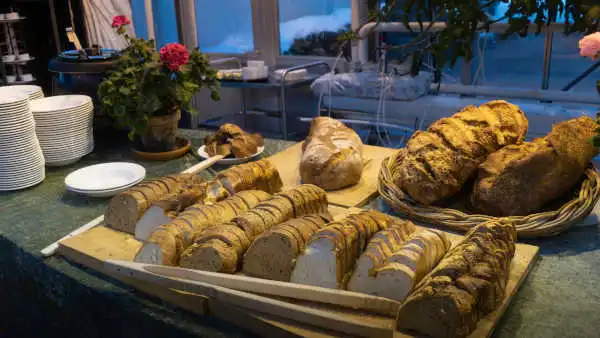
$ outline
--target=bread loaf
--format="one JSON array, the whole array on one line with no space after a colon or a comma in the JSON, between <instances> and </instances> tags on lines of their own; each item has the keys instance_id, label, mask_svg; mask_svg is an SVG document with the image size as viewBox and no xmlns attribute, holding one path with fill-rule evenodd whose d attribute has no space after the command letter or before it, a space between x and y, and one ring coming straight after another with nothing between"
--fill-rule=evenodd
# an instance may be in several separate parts
<instances>
[{"instance_id":1,"label":"bread loaf","mask_svg":"<svg viewBox=\"0 0 600 338\"><path fill-rule=\"evenodd\" d=\"M397 318L397 330L406 330L430 337L466 337L475 327L477 322L495 309L503 300L512 258L515 252L516 230L513 225L494 222L489 222L480 225L471 230L463 241L449 251L434 270L421 281L399 310Z\"/></svg>"},{"instance_id":2,"label":"bread loaf","mask_svg":"<svg viewBox=\"0 0 600 338\"><path fill-rule=\"evenodd\" d=\"M492 101L478 107L470 106L448 118L441 119L432 124L426 131L417 131L408 142L406 147L399 150L394 170L397 174L396 185L418 202L425 205L429 205L451 196L459 192L465 182L476 173L478 165L484 161L489 154L507 145L515 144L523 141L527 131L528 123L522 111L516 106L504 101Z\"/></svg>"},{"instance_id":3,"label":"bread loaf","mask_svg":"<svg viewBox=\"0 0 600 338\"><path fill-rule=\"evenodd\" d=\"M597 153L597 149L588 141L595 135L597 126L594 120L589 117L582 117L555 124L547 136L525 144L508 146L492 154L481 164L471 197L471 203L474 209L487 215L498 216L527 215L540 209L544 204L562 196L575 186L582 176L588 164Z\"/></svg>"},{"instance_id":4,"label":"bread loaf","mask_svg":"<svg viewBox=\"0 0 600 338\"><path fill-rule=\"evenodd\" d=\"M402 242L394 241L391 230L396 228L389 228L381 232L386 232L386 237L381 236L376 239L371 240L367 249L359 259L356 268L348 285L348 290L389 298L402 302L422 278L434 268L450 248L450 243L444 233L428 230L414 232Z\"/></svg>"},{"instance_id":5,"label":"bread loaf","mask_svg":"<svg viewBox=\"0 0 600 338\"><path fill-rule=\"evenodd\" d=\"M194 235L194 243L182 253L180 263L182 267L212 271L233 273L230 269L233 265L238 269L242 262L243 255L255 239L264 232L281 223L310 214L319 215L329 218L327 199L325 191L316 186L306 184L280 193L239 215L231 222L235 225L235 229L230 226L223 228L219 225L214 231L218 231L224 236L231 238L238 238L235 256L230 250L224 251L221 242L218 249L213 248L206 242L215 243L213 234L202 231ZM236 262L231 262L232 258Z\"/></svg>"},{"instance_id":6,"label":"bread loaf","mask_svg":"<svg viewBox=\"0 0 600 338\"><path fill-rule=\"evenodd\" d=\"M228 222L239 215L269 198L270 194L263 191L246 190L215 204L196 204L189 207L169 223L160 226L152 232L135 257L136 262L174 266L179 264L179 259L184 250L190 246L197 234L208 228L224 222Z\"/></svg>"},{"instance_id":7,"label":"bread loaf","mask_svg":"<svg viewBox=\"0 0 600 338\"><path fill-rule=\"evenodd\" d=\"M308 136L303 145L300 166L300 172L303 183L314 184L326 190L340 189L355 184L359 182L363 171L362 142L359 136L352 130L339 121L326 117L318 117L312 120Z\"/></svg>"},{"instance_id":8,"label":"bread loaf","mask_svg":"<svg viewBox=\"0 0 600 338\"><path fill-rule=\"evenodd\" d=\"M179 212L196 203L216 203L237 192L252 189L261 190L271 194L279 192L283 184L276 168L267 160L258 161L234 166L217 175L215 179L211 181L182 187L179 191L167 195L152 203L151 207L147 209L135 227L135 237L139 240L146 241L151 232L159 226L170 222Z\"/></svg>"},{"instance_id":9,"label":"bread loaf","mask_svg":"<svg viewBox=\"0 0 600 338\"><path fill-rule=\"evenodd\" d=\"M321 215L309 215L293 219L275 226L255 239L244 255L243 264L243 271L246 275L273 280L285 281L289 281L298 254L304 250L307 242L312 234L322 228L332 219L321 213Z\"/></svg>"},{"instance_id":10,"label":"bread loaf","mask_svg":"<svg viewBox=\"0 0 600 338\"><path fill-rule=\"evenodd\" d=\"M350 215L341 220L329 224L312 235L305 249L297 258L291 277L291 282L330 288L344 289L354 267L355 262L366 247L367 243L374 234L388 227L396 222L394 218L373 210L365 210L358 214Z\"/></svg>"},{"instance_id":11,"label":"bread loaf","mask_svg":"<svg viewBox=\"0 0 600 338\"><path fill-rule=\"evenodd\" d=\"M191 174L181 174L177 175L169 175L156 179L145 181L132 188L118 194L111 199L105 212L105 222L114 229L125 232L134 235L136 223L152 203L164 197L168 194L180 192L185 186L192 184L199 184L202 180L198 176Z\"/></svg>"}]
</instances>

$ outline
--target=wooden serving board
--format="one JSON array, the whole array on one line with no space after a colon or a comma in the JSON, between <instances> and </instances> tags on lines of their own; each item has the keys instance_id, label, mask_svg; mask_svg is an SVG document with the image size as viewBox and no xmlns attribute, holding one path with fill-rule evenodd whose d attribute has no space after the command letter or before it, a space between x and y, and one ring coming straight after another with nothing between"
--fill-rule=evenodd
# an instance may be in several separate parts
<instances>
[{"instance_id":1,"label":"wooden serving board","mask_svg":"<svg viewBox=\"0 0 600 338\"><path fill-rule=\"evenodd\" d=\"M210 314L261 335L270 336L297 336L326 337L356 335L384 337L408 337L394 330L395 322L393 316L327 304L266 295L257 288L256 293L241 292L260 299L249 302L243 297L228 295L221 297L212 292L197 292L204 289L190 289L182 278L148 278L116 270L110 260L131 261L142 244L132 236L101 225L76 236L62 241L59 246L59 253L71 260L115 278L138 289L143 292L195 313L203 315ZM539 247L517 243L515 255L512 263L504 300L495 312L480 320L476 329L469 337L489 337L520 285L527 275L538 253ZM360 209L348 209L330 206L330 211L336 219ZM263 283L262 289L270 288L272 281L247 277L242 277ZM454 246L464 236L447 233ZM279 304L293 306L293 311L274 309ZM217 274L226 279L232 275ZM208 284L219 288L219 282ZM238 293L230 288L221 288ZM288 317L281 317L284 312ZM317 316L317 320L310 316Z\"/></svg>"},{"instance_id":2,"label":"wooden serving board","mask_svg":"<svg viewBox=\"0 0 600 338\"><path fill-rule=\"evenodd\" d=\"M382 162L386 157L390 156L398 150L396 149L366 145L363 145L363 157L366 163L360 182L354 186L334 191L329 191L327 194L329 203L346 207L358 207L367 203L371 198L377 194L377 181ZM279 172L285 187L294 187L302 183L299 170L300 161L302 150L302 141L278 153L267 158L272 163L275 165Z\"/></svg>"}]
</instances>

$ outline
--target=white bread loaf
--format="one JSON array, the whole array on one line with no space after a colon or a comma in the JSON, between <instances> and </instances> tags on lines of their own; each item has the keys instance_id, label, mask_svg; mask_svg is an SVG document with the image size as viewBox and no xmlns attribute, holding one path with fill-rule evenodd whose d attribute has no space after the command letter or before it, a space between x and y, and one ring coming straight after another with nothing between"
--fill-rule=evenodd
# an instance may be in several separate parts
<instances>
[{"instance_id":1,"label":"white bread loaf","mask_svg":"<svg viewBox=\"0 0 600 338\"><path fill-rule=\"evenodd\" d=\"M372 255L363 254L360 258L348 288L350 290L392 299L403 302L418 282L437 265L450 247L450 243L444 234L436 231L424 230L415 233L396 251L385 259L385 263L377 266L380 260L373 260Z\"/></svg>"},{"instance_id":2,"label":"white bread loaf","mask_svg":"<svg viewBox=\"0 0 600 338\"><path fill-rule=\"evenodd\" d=\"M362 142L359 136L352 130L337 120L326 117L318 117L312 120L308 136L304 143L300 166L300 172L303 183L308 183L316 185L326 190L335 190L359 183L363 171Z\"/></svg>"},{"instance_id":3,"label":"white bread loaf","mask_svg":"<svg viewBox=\"0 0 600 338\"><path fill-rule=\"evenodd\" d=\"M350 215L339 221L329 223L327 227L323 228L312 235L304 252L298 256L291 278L291 282L301 284L311 285L329 288L344 289L356 261L365 248L371 237L379 231L386 228L395 223L395 219L389 216L373 210L365 210L358 214Z\"/></svg>"}]
</instances>

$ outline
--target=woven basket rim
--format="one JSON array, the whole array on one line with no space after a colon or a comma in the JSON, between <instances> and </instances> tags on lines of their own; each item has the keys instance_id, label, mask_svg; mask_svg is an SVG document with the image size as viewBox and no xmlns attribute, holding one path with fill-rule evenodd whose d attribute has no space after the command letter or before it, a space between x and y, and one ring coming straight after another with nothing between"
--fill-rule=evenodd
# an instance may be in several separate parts
<instances>
[{"instance_id":1,"label":"woven basket rim","mask_svg":"<svg viewBox=\"0 0 600 338\"><path fill-rule=\"evenodd\" d=\"M515 225L519 237L524 238L544 237L556 235L565 231L578 221L589 215L600 197L600 175L594 165L590 163L584 174L585 176L577 195L557 209L523 216L497 217L480 214L470 214L460 210L449 208L423 205L413 200L410 196L395 185L391 169L395 162L399 152L392 155L383 160L378 179L378 189L379 193L385 201L395 212L433 226L440 226L460 231L466 231L483 222L491 221L511 223Z\"/></svg>"}]
</instances>

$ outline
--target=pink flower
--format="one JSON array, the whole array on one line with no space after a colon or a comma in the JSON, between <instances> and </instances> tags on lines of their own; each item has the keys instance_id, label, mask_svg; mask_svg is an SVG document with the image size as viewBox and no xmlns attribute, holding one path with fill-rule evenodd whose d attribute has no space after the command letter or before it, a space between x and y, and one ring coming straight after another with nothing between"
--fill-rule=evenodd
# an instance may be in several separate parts
<instances>
[{"instance_id":1,"label":"pink flower","mask_svg":"<svg viewBox=\"0 0 600 338\"><path fill-rule=\"evenodd\" d=\"M581 56L593 58L591 59L595 60L600 56L600 31L595 33L591 34L584 37L579 41L579 45L580 51Z\"/></svg>"},{"instance_id":2,"label":"pink flower","mask_svg":"<svg viewBox=\"0 0 600 338\"><path fill-rule=\"evenodd\" d=\"M177 43L170 43L161 48L160 53L160 59L162 63L166 66L172 71L178 71L181 66L187 64L189 59L189 53L187 49L184 45Z\"/></svg>"},{"instance_id":3,"label":"pink flower","mask_svg":"<svg viewBox=\"0 0 600 338\"><path fill-rule=\"evenodd\" d=\"M131 24L131 22L127 17L123 15L121 15L113 17L112 26L114 28L119 28L123 26Z\"/></svg>"}]
</instances>

